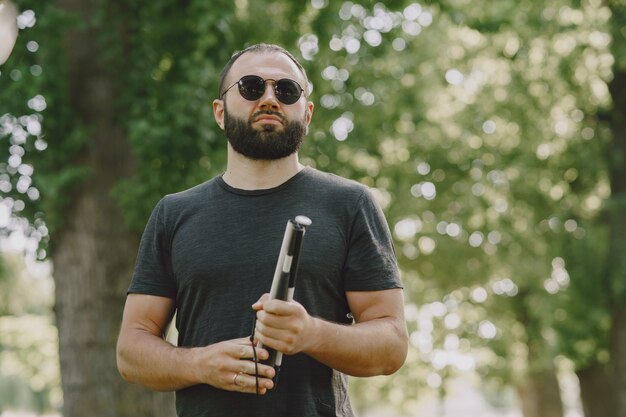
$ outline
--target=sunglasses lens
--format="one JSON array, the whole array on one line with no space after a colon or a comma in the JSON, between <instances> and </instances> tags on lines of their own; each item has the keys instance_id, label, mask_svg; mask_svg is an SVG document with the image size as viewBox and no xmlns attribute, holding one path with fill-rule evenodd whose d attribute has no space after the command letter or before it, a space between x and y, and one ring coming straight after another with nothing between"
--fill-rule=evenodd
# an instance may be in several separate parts
<instances>
[{"instance_id":1,"label":"sunglasses lens","mask_svg":"<svg viewBox=\"0 0 626 417\"><path fill-rule=\"evenodd\" d=\"M262 97L265 91L266 83L264 79L255 75L249 75L241 78L238 84L239 91L242 97L250 101L255 101ZM288 79L282 79L275 82L275 94L277 99L283 103L288 105L293 104L298 101L302 93L302 89L296 81Z\"/></svg>"},{"instance_id":2,"label":"sunglasses lens","mask_svg":"<svg viewBox=\"0 0 626 417\"><path fill-rule=\"evenodd\" d=\"M302 90L298 83L292 80L286 79L282 79L276 82L275 92L278 99L282 102L286 104L292 104L298 101L301 95Z\"/></svg>"},{"instance_id":3,"label":"sunglasses lens","mask_svg":"<svg viewBox=\"0 0 626 417\"><path fill-rule=\"evenodd\" d=\"M252 101L258 100L263 94L265 90L265 81L261 77L255 76L245 76L239 81L238 86L241 96L247 100Z\"/></svg>"}]
</instances>

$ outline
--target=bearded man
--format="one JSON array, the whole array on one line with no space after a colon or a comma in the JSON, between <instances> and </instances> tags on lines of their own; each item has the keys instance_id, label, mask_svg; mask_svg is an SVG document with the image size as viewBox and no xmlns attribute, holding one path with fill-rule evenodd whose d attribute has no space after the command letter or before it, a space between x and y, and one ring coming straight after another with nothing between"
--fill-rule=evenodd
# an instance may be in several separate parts
<instances>
[{"instance_id":1,"label":"bearded man","mask_svg":"<svg viewBox=\"0 0 626 417\"><path fill-rule=\"evenodd\" d=\"M403 365L408 348L401 282L389 229L381 210L364 185L300 164L297 154L315 110L308 93L309 85L305 70L290 52L276 45L257 44L233 55L221 74L218 98L213 101L215 120L228 139L226 172L184 192L165 196L155 207L145 229L128 293L118 344L118 368L124 379L156 390L176 391L177 414L181 417L227 416L232 417L353 416L347 390L347 375L362 377L394 373ZM292 302L268 298L286 221L302 214L312 219L299 259L299 276ZM263 362L268 358L268 347L284 354L278 384L275 368ZM163 335L176 312L177 345L168 344Z\"/></svg>"}]
</instances>

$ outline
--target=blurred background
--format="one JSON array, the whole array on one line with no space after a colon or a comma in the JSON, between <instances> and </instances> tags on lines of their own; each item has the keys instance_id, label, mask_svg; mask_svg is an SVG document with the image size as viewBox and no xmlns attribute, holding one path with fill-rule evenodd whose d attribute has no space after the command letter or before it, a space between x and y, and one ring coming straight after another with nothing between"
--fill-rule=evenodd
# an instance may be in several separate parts
<instances>
[{"instance_id":1,"label":"blurred background","mask_svg":"<svg viewBox=\"0 0 626 417\"><path fill-rule=\"evenodd\" d=\"M405 366L394 376L351 380L353 401L360 416L491 417L626 417L626 0L497 0L388 1L112 0L0 1L0 416L173 416L171 394L153 393L121 381L115 366L115 342L140 236L151 210L160 197L207 180L225 169L225 140L213 120L211 101L216 97L219 72L233 52L257 42L277 43L292 51L308 71L317 111L300 155L304 164L351 178L372 187L392 230L404 282L410 349Z\"/></svg>"}]
</instances>

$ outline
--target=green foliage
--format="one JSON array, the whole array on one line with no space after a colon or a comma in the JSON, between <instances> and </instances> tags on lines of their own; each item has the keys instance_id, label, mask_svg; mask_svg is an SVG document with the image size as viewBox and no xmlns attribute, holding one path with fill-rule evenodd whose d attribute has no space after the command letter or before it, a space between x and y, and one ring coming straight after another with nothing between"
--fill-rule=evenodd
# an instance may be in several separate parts
<instances>
[{"instance_id":1,"label":"green foliage","mask_svg":"<svg viewBox=\"0 0 626 417\"><path fill-rule=\"evenodd\" d=\"M86 145L87 135L74 116L68 111L67 62L60 27L72 27L77 21L50 4L42 5L36 2L26 0L15 2L23 13L36 8L37 13L21 31L10 59L0 69L0 99L3 104L0 114L0 150L9 157L15 155L20 157L19 161L0 163L0 174L5 185L2 190L3 199L13 206L13 202L23 202L12 208L17 214L32 221L46 213L47 226L53 229L62 225L64 209L72 202L68 192L81 181L86 171L77 158ZM28 187L18 187L20 179L33 183Z\"/></svg>"},{"instance_id":2,"label":"green foliage","mask_svg":"<svg viewBox=\"0 0 626 417\"><path fill-rule=\"evenodd\" d=\"M615 61L614 66L616 70L622 71L626 71L626 34L624 29L626 26L626 3L622 0L607 0L606 2L611 10L612 18L610 23L611 33L613 37L612 44L612 51Z\"/></svg>"},{"instance_id":3,"label":"green foliage","mask_svg":"<svg viewBox=\"0 0 626 417\"><path fill-rule=\"evenodd\" d=\"M555 311L555 327L561 335L561 350L565 356L573 360L578 369L584 369L589 365L595 363L606 363L609 359L609 336L611 329L611 319L610 310L606 307L611 305L610 297L611 289L607 287L606 274L599 275L598 271L606 271L605 263L607 236L589 236L587 239L575 242L566 249L568 259L573 259L567 268L573 284L563 296L560 304Z\"/></svg>"},{"instance_id":4,"label":"green foliage","mask_svg":"<svg viewBox=\"0 0 626 417\"><path fill-rule=\"evenodd\" d=\"M164 194L178 191L204 181L225 167L225 141L218 136L216 125L212 123L212 103L222 65L231 55L223 46L229 43L230 30L227 22L232 16L232 2L192 2L186 7L182 7L176 2L153 2L148 8L143 4L133 4L131 9L116 15L122 25L131 18L134 26L129 29L132 35L130 51L119 51L119 59L125 63L120 88L124 92L119 104L123 111L128 137L137 162L135 175L118 185L114 192L126 214L127 222L137 230L141 230L154 204Z\"/></svg>"},{"instance_id":5,"label":"green foliage","mask_svg":"<svg viewBox=\"0 0 626 417\"><path fill-rule=\"evenodd\" d=\"M164 0L156 2L101 2L99 12L84 21L62 14L56 7L22 0L20 6L37 8L37 26L22 31L13 56L0 70L0 99L9 115L3 116L0 144L8 157L12 145L22 147L22 161L34 167L32 182L41 196L27 201L21 213L35 223L32 232L40 231L42 215L53 230L63 225L64 208L73 203L73 192L92 171L86 163L89 132L68 110L66 55L58 27L88 26L99 32L108 67L116 77L116 113L133 152L134 172L112 189L130 227L140 232L155 202L166 193L176 192L212 177L225 168L225 138L213 121L212 108L220 71L232 53L256 42L281 43L301 59L311 80L316 111L300 157L303 163L355 179L372 187L388 216L404 278L411 345L407 365L394 377L358 382L357 399L364 403L390 398L397 404L419 395L426 385L443 391L446 379L474 367L489 386L518 382L529 366L543 366L558 354L566 355L579 367L606 361L611 309L620 300L613 295L626 279L607 268L610 236L603 217L608 210L624 210L617 200L611 201L611 167L616 157L608 114L614 110L608 84L615 68L625 69L623 31L625 14L619 2L587 0L473 2L450 0L420 4L410 1L311 2L187 1ZM16 188L21 174L6 162L0 165L0 181L12 183L4 199L27 200ZM27 131L29 120L43 124L43 134L16 135L14 129ZM29 109L27 101L38 94L45 96L46 109ZM33 39L42 44L38 52L29 52L25 46Z\"/></svg>"},{"instance_id":6,"label":"green foliage","mask_svg":"<svg viewBox=\"0 0 626 417\"><path fill-rule=\"evenodd\" d=\"M596 267L605 258L600 219L602 203L608 195L606 148L610 139L599 115L611 108L606 83L610 78L610 58L607 39L607 15L599 2L506 2L479 8L475 2L440 2L428 8L435 22L412 36L408 22L381 33L383 45L371 47L363 39L369 17L385 15L403 19L379 4L371 9L348 3L333 6L342 20L310 21L319 38L319 51L307 65L315 88L317 107L313 128L303 152L307 163L357 179L377 189L395 236L410 303L425 305L461 291L460 305L471 305L471 291L482 288L489 294L486 303L470 308L448 307L446 315L461 314L463 324L452 331L436 321L431 335L419 331L418 323L408 320L414 343L427 336L435 341L417 354L408 364L412 384L425 380L418 361L432 362L434 353L444 349L446 334L455 333L475 352L480 373L501 381L515 382L523 376L530 355L536 366L546 366L559 351L581 364L590 360L606 360L610 305L606 303L608 287L596 284L606 279L605 269ZM578 255L566 248L578 245L593 246L597 262L587 264L582 272ZM347 137L334 142L331 126L341 118L351 120L352 130ZM357 52L335 51L325 45L352 37L361 41ZM494 340L476 336L477 330L486 319L496 324L498 332ZM595 313L583 320L580 310L592 293ZM448 365L430 370L443 377L455 369ZM363 88L374 95L373 103L363 104ZM592 334L598 343L582 350ZM370 390L366 397L375 403L377 397ZM510 293L501 291L505 282ZM479 354L486 347L491 354Z\"/></svg>"}]
</instances>

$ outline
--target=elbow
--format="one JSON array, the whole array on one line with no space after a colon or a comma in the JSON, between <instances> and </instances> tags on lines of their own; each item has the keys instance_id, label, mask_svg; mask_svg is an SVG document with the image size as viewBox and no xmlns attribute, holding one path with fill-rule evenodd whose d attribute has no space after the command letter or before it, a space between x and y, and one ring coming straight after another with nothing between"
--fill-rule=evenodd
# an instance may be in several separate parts
<instances>
[{"instance_id":1,"label":"elbow","mask_svg":"<svg viewBox=\"0 0 626 417\"><path fill-rule=\"evenodd\" d=\"M129 374L122 368L118 365L118 371L123 380L129 383L133 383L133 382L130 378Z\"/></svg>"},{"instance_id":2,"label":"elbow","mask_svg":"<svg viewBox=\"0 0 626 417\"><path fill-rule=\"evenodd\" d=\"M124 346L119 339L116 349L116 358L117 370L124 381L133 383L131 376L129 366L125 359Z\"/></svg>"},{"instance_id":3,"label":"elbow","mask_svg":"<svg viewBox=\"0 0 626 417\"><path fill-rule=\"evenodd\" d=\"M402 352L395 352L393 356L389 357L385 364L381 370L379 375L384 375L388 376L393 374L397 372L404 365L406 358L406 350Z\"/></svg>"},{"instance_id":4,"label":"elbow","mask_svg":"<svg viewBox=\"0 0 626 417\"><path fill-rule=\"evenodd\" d=\"M391 375L398 371L404 364L406 360L408 352L408 335L405 328L399 332L396 342L393 346L392 350L388 356L387 354L387 359L380 373L382 375Z\"/></svg>"},{"instance_id":5,"label":"elbow","mask_svg":"<svg viewBox=\"0 0 626 417\"><path fill-rule=\"evenodd\" d=\"M373 377L382 375L387 376L394 374L403 366L406 360L408 351L408 337L401 336L393 339L386 339L387 342L382 349L368 356L366 360L367 365L359 368L358 371L347 372L349 375L357 377Z\"/></svg>"},{"instance_id":6,"label":"elbow","mask_svg":"<svg viewBox=\"0 0 626 417\"><path fill-rule=\"evenodd\" d=\"M119 358L118 357L117 368L119 373L123 380L127 382L131 383L134 381L132 381L128 372L124 366L119 360Z\"/></svg>"},{"instance_id":7,"label":"elbow","mask_svg":"<svg viewBox=\"0 0 626 417\"><path fill-rule=\"evenodd\" d=\"M389 359L385 365L381 370L380 375L384 375L388 376L393 374L397 372L404 365L406 357L406 353L397 353L394 357Z\"/></svg>"},{"instance_id":8,"label":"elbow","mask_svg":"<svg viewBox=\"0 0 626 417\"><path fill-rule=\"evenodd\" d=\"M357 373L350 375L360 377L370 377L382 375L388 376L397 372L404 364L406 360L408 352L408 342L409 340L408 333L403 321L396 321L387 333L379 335L380 344L374 354L369 356L367 360L369 366L363 368Z\"/></svg>"}]
</instances>

